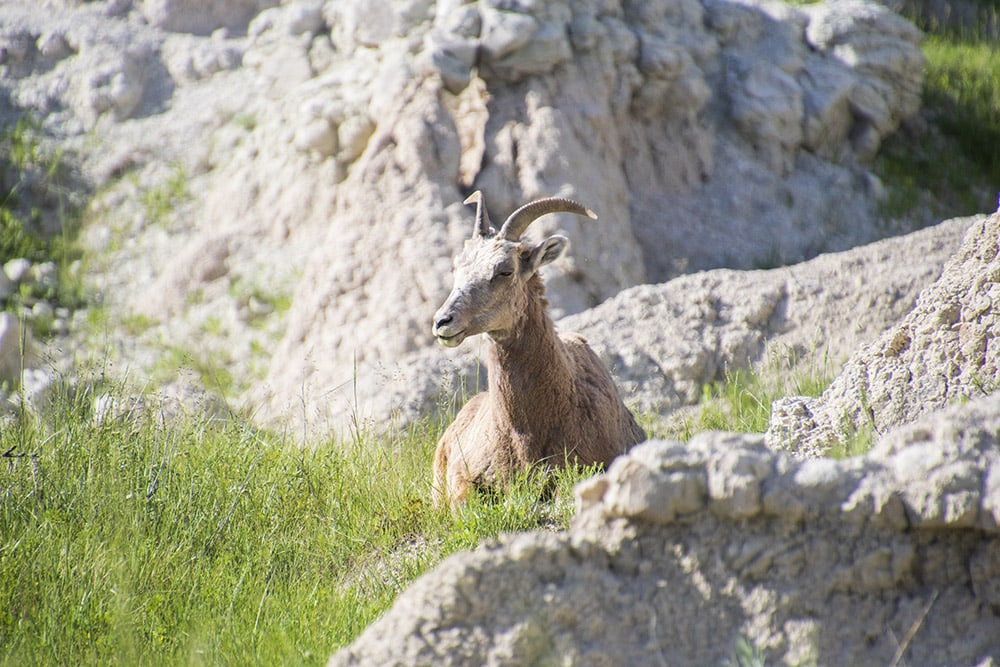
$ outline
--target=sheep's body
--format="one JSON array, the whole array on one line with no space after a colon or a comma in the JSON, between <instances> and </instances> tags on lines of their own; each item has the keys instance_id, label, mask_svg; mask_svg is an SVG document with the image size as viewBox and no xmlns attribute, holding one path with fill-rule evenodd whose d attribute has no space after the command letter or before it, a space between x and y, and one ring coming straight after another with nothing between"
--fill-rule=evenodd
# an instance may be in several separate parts
<instances>
[{"instance_id":1,"label":"sheep's body","mask_svg":"<svg viewBox=\"0 0 1000 667\"><path fill-rule=\"evenodd\" d=\"M610 373L581 336L573 334L558 335L548 315L543 283L536 272L541 265L558 257L566 241L556 236L535 246L493 234L476 234L456 264L456 288L436 317L435 333L444 344L457 344L469 335L486 331L491 339L487 356L488 389L469 400L439 441L434 461L434 489L436 502L462 503L472 488L502 487L515 472L536 465L556 468L569 464L606 464L646 437L621 399Z\"/></svg>"}]
</instances>

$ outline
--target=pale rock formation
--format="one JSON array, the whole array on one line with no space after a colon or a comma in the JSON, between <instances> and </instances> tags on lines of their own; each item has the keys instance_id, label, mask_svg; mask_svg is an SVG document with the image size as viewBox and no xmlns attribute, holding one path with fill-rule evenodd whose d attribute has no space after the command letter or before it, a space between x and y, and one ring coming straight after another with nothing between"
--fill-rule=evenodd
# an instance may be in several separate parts
<instances>
[{"instance_id":1,"label":"pale rock formation","mask_svg":"<svg viewBox=\"0 0 1000 667\"><path fill-rule=\"evenodd\" d=\"M171 34L165 38L162 47L162 55L170 77L175 81L184 84L206 79L221 71L233 70L241 65L244 49L240 44L222 37L206 41L181 34Z\"/></svg>"},{"instance_id":2,"label":"pale rock formation","mask_svg":"<svg viewBox=\"0 0 1000 667\"><path fill-rule=\"evenodd\" d=\"M922 291L914 309L875 339L861 346L851 357L843 371L819 398L787 397L775 402L767 436L769 444L805 455L817 454L867 428L881 433L955 401L972 399L991 393L1000 385L1000 248L1000 212L973 220L958 251L948 260L939 279Z\"/></svg>"},{"instance_id":3,"label":"pale rock formation","mask_svg":"<svg viewBox=\"0 0 1000 667\"><path fill-rule=\"evenodd\" d=\"M209 34L220 28L236 31L245 31L248 23L263 10L278 4L278 0L214 0L210 2L199 0L138 0L137 4L141 15L153 25L172 32L184 32L202 35Z\"/></svg>"},{"instance_id":4,"label":"pale rock formation","mask_svg":"<svg viewBox=\"0 0 1000 667\"><path fill-rule=\"evenodd\" d=\"M704 268L772 266L867 242L891 231L879 221L876 204L882 189L861 165L900 121L915 112L922 73L917 31L880 6L838 1L797 8L772 1L662 0L641 3L575 2L521 3L413 0L368 2L232 0L195 6L187 0L146 0L141 2L63 3L42 14L19 0L0 6L0 79L10 107L40 112L46 131L76 147L82 171L100 190L99 217L83 236L106 253L109 270L94 278L111 308L144 315L154 326L120 346L134 372L155 362L160 341L222 357L250 411L264 422L345 426L356 412L352 388L394 368L402 357L430 347L429 316L447 291L448 264L470 224L460 201L473 189L484 190L496 219L526 200L543 196L574 196L601 215L596 223L555 215L534 232L569 236L574 250L545 276L555 316L581 312L632 286ZM144 197L163 188L171 173L185 174L185 191L164 220L150 219ZM247 317L248 293L291 304L269 318ZM204 250L225 246L222 270L188 271Z\"/></svg>"},{"instance_id":5,"label":"pale rock formation","mask_svg":"<svg viewBox=\"0 0 1000 667\"><path fill-rule=\"evenodd\" d=\"M867 2L851 1L840 3L813 6L807 10L811 18L806 28L806 39L811 46L827 55L830 60L844 64L870 76L853 86L845 97L855 124L849 129L852 148L862 156L874 156L882 137L896 128L903 119L914 113L920 103L921 81L911 76L914 68L922 66L922 57L917 54L894 48L901 41L917 41L920 33L910 24L902 20L888 20L879 6ZM820 83L810 92L822 98L832 92ZM818 102L817 107L823 109L824 103Z\"/></svg>"}]
</instances>

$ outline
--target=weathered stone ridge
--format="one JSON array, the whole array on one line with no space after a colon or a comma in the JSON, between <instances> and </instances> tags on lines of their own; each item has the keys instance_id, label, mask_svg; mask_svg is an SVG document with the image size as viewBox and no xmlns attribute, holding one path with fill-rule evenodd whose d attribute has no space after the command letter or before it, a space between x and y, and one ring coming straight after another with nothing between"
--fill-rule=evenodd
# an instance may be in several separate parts
<instances>
[{"instance_id":1,"label":"weathered stone ridge","mask_svg":"<svg viewBox=\"0 0 1000 667\"><path fill-rule=\"evenodd\" d=\"M765 654L768 664L920 664L985 665L1000 656L1000 423L1000 398L994 396L938 413L888 434L868 457L844 460L797 460L765 448L760 437L705 432L685 444L651 440L615 462L605 474L581 485L577 491L580 514L568 534L519 534L448 559L402 594L394 607L353 644L334 655L329 665L490 664L721 664L731 659L741 637Z\"/></svg>"},{"instance_id":2,"label":"weathered stone ridge","mask_svg":"<svg viewBox=\"0 0 1000 667\"><path fill-rule=\"evenodd\" d=\"M791 396L774 404L767 439L772 446L789 448L801 454L821 452L867 428L881 433L955 401L971 399L991 393L1000 385L1000 248L1000 212L973 221L959 249L947 262L939 279L922 291L913 310L875 339L865 344L853 355L838 378L816 400Z\"/></svg>"},{"instance_id":3,"label":"weathered stone ridge","mask_svg":"<svg viewBox=\"0 0 1000 667\"><path fill-rule=\"evenodd\" d=\"M624 291L599 306L560 320L559 327L585 335L615 374L619 382L640 409L659 414L700 401L704 385L725 380L728 373L777 360L806 367L827 365L832 374L856 348L896 323L911 310L920 291L939 276L943 265L957 248L972 219L955 219L905 236L895 237L840 253L830 253L799 264L763 271L736 271L721 269L687 275L658 285L642 285Z\"/></svg>"}]
</instances>

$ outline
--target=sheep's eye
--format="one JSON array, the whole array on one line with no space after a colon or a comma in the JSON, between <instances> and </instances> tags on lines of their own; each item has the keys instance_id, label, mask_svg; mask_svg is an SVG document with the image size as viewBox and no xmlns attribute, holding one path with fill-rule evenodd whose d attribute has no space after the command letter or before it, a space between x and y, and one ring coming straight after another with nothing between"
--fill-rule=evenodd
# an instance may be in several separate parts
<instances>
[{"instance_id":1,"label":"sheep's eye","mask_svg":"<svg viewBox=\"0 0 1000 667\"><path fill-rule=\"evenodd\" d=\"M494 278L501 277L509 277L513 274L513 270L509 267L503 266L505 267L498 267L494 274Z\"/></svg>"}]
</instances>

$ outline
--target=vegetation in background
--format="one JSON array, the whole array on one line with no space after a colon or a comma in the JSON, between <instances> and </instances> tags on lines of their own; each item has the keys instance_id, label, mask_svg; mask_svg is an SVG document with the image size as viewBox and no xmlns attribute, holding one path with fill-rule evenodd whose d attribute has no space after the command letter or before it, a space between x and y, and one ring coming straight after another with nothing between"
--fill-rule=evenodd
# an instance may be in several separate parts
<instances>
[{"instance_id":1,"label":"vegetation in background","mask_svg":"<svg viewBox=\"0 0 1000 667\"><path fill-rule=\"evenodd\" d=\"M740 637L737 641L731 658L723 663L723 667L766 667L766 655L764 651L745 637Z\"/></svg>"},{"instance_id":2,"label":"vegetation in background","mask_svg":"<svg viewBox=\"0 0 1000 667\"><path fill-rule=\"evenodd\" d=\"M847 438L834 444L826 454L830 458L841 459L864 455L872 449L876 440L876 433L872 425L865 425L860 428L845 427L844 432Z\"/></svg>"},{"instance_id":3,"label":"vegetation in background","mask_svg":"<svg viewBox=\"0 0 1000 667\"><path fill-rule=\"evenodd\" d=\"M289 293L290 287L284 291L278 291L256 284L245 278L239 277L232 282L228 294L250 310L251 322L254 326L261 326L264 320L283 314L291 308L292 299Z\"/></svg>"},{"instance_id":4,"label":"vegetation in background","mask_svg":"<svg viewBox=\"0 0 1000 667\"><path fill-rule=\"evenodd\" d=\"M695 409L686 412L681 419L668 422L663 429L652 425L652 432L659 436L685 441L699 432L716 430L749 433L762 433L767 430L772 402L780 398L793 395L815 397L821 394L833 379L833 370L826 358L817 364L801 363L791 351L773 353L762 365L746 368L725 370L724 381L710 383L703 387L701 401Z\"/></svg>"},{"instance_id":5,"label":"vegetation in background","mask_svg":"<svg viewBox=\"0 0 1000 667\"><path fill-rule=\"evenodd\" d=\"M1000 53L994 40L953 32L945 31L928 35L922 46L927 59L921 117L923 121L904 127L885 143L874 167L889 189L883 212L894 218L916 213L927 223L950 217L996 210L1000 188Z\"/></svg>"},{"instance_id":6,"label":"vegetation in background","mask_svg":"<svg viewBox=\"0 0 1000 667\"><path fill-rule=\"evenodd\" d=\"M103 389L61 388L44 418L27 412L0 430L0 665L90 663L323 664L333 650L350 642L394 601L409 583L450 554L513 530L565 529L573 513L573 487L596 470L562 470L551 481L532 471L516 479L509 493L473 496L457 513L431 507L431 461L435 444L451 416L382 434L356 430L348 440L312 443L306 448L280 434L259 430L240 418L165 418L148 405L110 398ZM802 372L786 357L758 370L727 373L727 380L706 390L702 412L686 425L687 435L707 429L764 430L771 399L788 393L819 394L829 378L825 371ZM125 396L123 388L113 388L109 396ZM789 371L775 380L774 371Z\"/></svg>"},{"instance_id":7,"label":"vegetation in background","mask_svg":"<svg viewBox=\"0 0 1000 667\"><path fill-rule=\"evenodd\" d=\"M15 125L0 128L0 266L13 258L25 258L35 263L53 261L59 269L58 287L35 288L31 291L16 295L7 308L38 299L50 300L65 306L75 307L82 303L83 295L78 276L69 267L81 256L76 242L79 220L79 207L75 202L68 184L68 170L61 151L47 151L42 147L38 123L30 116L23 116Z\"/></svg>"},{"instance_id":8,"label":"vegetation in background","mask_svg":"<svg viewBox=\"0 0 1000 667\"><path fill-rule=\"evenodd\" d=\"M229 397L235 385L235 379L226 362L231 360L224 359L222 352L205 349L199 349L192 352L180 346L166 345L164 351L158 358L156 363L150 371L151 378L156 385L167 384L185 371L192 371L197 377L205 389L220 397Z\"/></svg>"},{"instance_id":9,"label":"vegetation in background","mask_svg":"<svg viewBox=\"0 0 1000 667\"><path fill-rule=\"evenodd\" d=\"M925 40L924 51L928 60L926 75L924 102L932 111L936 123L943 132L956 140L966 158L981 170L982 175L996 188L1000 188L1000 51L995 42L949 38L931 35Z\"/></svg>"},{"instance_id":10,"label":"vegetation in background","mask_svg":"<svg viewBox=\"0 0 1000 667\"><path fill-rule=\"evenodd\" d=\"M975 39L983 41L996 40L1000 35L1000 0L954 0L950 3L933 2L926 0L902 0L897 11L926 33L964 39Z\"/></svg>"},{"instance_id":11,"label":"vegetation in background","mask_svg":"<svg viewBox=\"0 0 1000 667\"><path fill-rule=\"evenodd\" d=\"M183 166L178 164L173 167L170 174L160 186L147 189L143 194L143 203L147 220L153 224L164 224L176 207L187 201L189 197L187 172Z\"/></svg>"},{"instance_id":12,"label":"vegetation in background","mask_svg":"<svg viewBox=\"0 0 1000 667\"><path fill-rule=\"evenodd\" d=\"M31 187L29 171L44 167L38 142L35 136L35 128L28 118L23 118L13 127L0 128L0 153L4 158L0 165L0 241L0 264L18 256L32 259L47 258L47 246L38 231L41 225L41 212L39 208L22 205L21 200L25 190ZM42 168L46 176L58 169L58 159L51 168Z\"/></svg>"}]
</instances>

